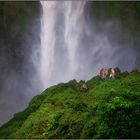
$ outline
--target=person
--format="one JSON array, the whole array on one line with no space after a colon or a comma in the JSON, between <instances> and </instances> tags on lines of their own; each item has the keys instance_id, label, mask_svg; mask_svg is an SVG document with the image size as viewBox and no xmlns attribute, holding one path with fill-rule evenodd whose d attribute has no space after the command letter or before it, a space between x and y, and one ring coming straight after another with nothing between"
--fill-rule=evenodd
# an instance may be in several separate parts
<instances>
[{"instance_id":1,"label":"person","mask_svg":"<svg viewBox=\"0 0 140 140\"><path fill-rule=\"evenodd\" d=\"M112 68L110 74L110 78L115 79L115 72L114 68Z\"/></svg>"},{"instance_id":2,"label":"person","mask_svg":"<svg viewBox=\"0 0 140 140\"><path fill-rule=\"evenodd\" d=\"M106 76L107 78L109 73L108 70L108 69L105 70Z\"/></svg>"},{"instance_id":3,"label":"person","mask_svg":"<svg viewBox=\"0 0 140 140\"><path fill-rule=\"evenodd\" d=\"M115 72L115 69L113 67L112 69L112 78L115 79L115 74L116 76Z\"/></svg>"},{"instance_id":4,"label":"person","mask_svg":"<svg viewBox=\"0 0 140 140\"><path fill-rule=\"evenodd\" d=\"M103 68L99 70L101 71L99 73L102 78L103 76Z\"/></svg>"},{"instance_id":5,"label":"person","mask_svg":"<svg viewBox=\"0 0 140 140\"><path fill-rule=\"evenodd\" d=\"M106 77L106 71L107 70L103 69L103 73L102 78L105 79Z\"/></svg>"}]
</instances>

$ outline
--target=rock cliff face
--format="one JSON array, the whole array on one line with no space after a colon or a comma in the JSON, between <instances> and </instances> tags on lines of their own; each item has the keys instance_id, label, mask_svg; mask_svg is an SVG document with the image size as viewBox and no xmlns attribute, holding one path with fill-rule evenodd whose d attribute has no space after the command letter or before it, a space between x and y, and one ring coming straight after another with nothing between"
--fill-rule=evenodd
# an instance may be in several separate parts
<instances>
[{"instance_id":1,"label":"rock cliff face","mask_svg":"<svg viewBox=\"0 0 140 140\"><path fill-rule=\"evenodd\" d=\"M40 2L25 2L21 1L23 2L0 2L0 112L2 112L1 116L0 117L0 123L9 118L10 114L15 111L20 109L21 107L25 105L25 101L27 101L26 97L30 97L30 93L34 92L35 91L29 91L28 89L29 85L35 84L35 80L31 82L29 78L30 75L32 78L34 71L35 73L34 64L32 63L32 59L31 57L33 53L33 51L36 47L40 47L38 45L40 41L39 35L40 33L40 25L41 7ZM31 90L35 90L36 91L37 89L31 87ZM25 96L25 94L29 94L27 95Z\"/></svg>"}]
</instances>

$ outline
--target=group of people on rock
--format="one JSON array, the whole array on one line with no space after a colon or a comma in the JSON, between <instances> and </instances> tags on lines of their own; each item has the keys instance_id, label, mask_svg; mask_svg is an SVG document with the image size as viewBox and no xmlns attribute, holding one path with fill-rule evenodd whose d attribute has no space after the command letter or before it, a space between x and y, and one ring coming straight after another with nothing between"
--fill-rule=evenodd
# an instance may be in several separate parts
<instances>
[{"instance_id":1,"label":"group of people on rock","mask_svg":"<svg viewBox=\"0 0 140 140\"><path fill-rule=\"evenodd\" d=\"M110 69L105 68L101 68L99 72L100 77L103 79L110 78L111 79L115 79L117 71L115 68L108 68ZM87 91L88 88L86 83L84 82L82 82L80 89L82 91Z\"/></svg>"},{"instance_id":2,"label":"group of people on rock","mask_svg":"<svg viewBox=\"0 0 140 140\"><path fill-rule=\"evenodd\" d=\"M116 73L114 68L109 69L105 68L100 69L100 72L99 73L102 78L105 79L108 77L114 79L115 79Z\"/></svg>"}]
</instances>

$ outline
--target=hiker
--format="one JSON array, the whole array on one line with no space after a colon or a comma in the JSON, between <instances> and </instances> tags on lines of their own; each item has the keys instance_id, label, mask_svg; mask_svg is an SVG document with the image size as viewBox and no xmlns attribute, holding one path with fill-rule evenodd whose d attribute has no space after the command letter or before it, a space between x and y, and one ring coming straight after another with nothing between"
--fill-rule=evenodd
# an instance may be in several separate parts
<instances>
[{"instance_id":1,"label":"hiker","mask_svg":"<svg viewBox=\"0 0 140 140\"><path fill-rule=\"evenodd\" d=\"M103 76L103 68L99 70L101 71L99 73L102 78Z\"/></svg>"},{"instance_id":2,"label":"hiker","mask_svg":"<svg viewBox=\"0 0 140 140\"><path fill-rule=\"evenodd\" d=\"M107 78L109 73L108 70L108 69L105 70L106 76Z\"/></svg>"},{"instance_id":3,"label":"hiker","mask_svg":"<svg viewBox=\"0 0 140 140\"><path fill-rule=\"evenodd\" d=\"M115 79L115 70L112 68L110 72L110 78Z\"/></svg>"},{"instance_id":4,"label":"hiker","mask_svg":"<svg viewBox=\"0 0 140 140\"><path fill-rule=\"evenodd\" d=\"M105 79L106 79L106 69L103 69L103 73L102 78Z\"/></svg>"}]
</instances>

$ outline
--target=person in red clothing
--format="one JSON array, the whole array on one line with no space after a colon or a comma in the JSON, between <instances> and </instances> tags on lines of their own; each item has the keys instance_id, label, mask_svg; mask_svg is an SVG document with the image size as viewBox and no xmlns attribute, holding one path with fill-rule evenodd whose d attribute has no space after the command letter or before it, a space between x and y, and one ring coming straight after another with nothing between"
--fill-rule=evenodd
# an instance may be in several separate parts
<instances>
[{"instance_id":1,"label":"person in red clothing","mask_svg":"<svg viewBox=\"0 0 140 140\"><path fill-rule=\"evenodd\" d=\"M101 71L99 73L102 78L103 76L103 68L99 70Z\"/></svg>"}]
</instances>

